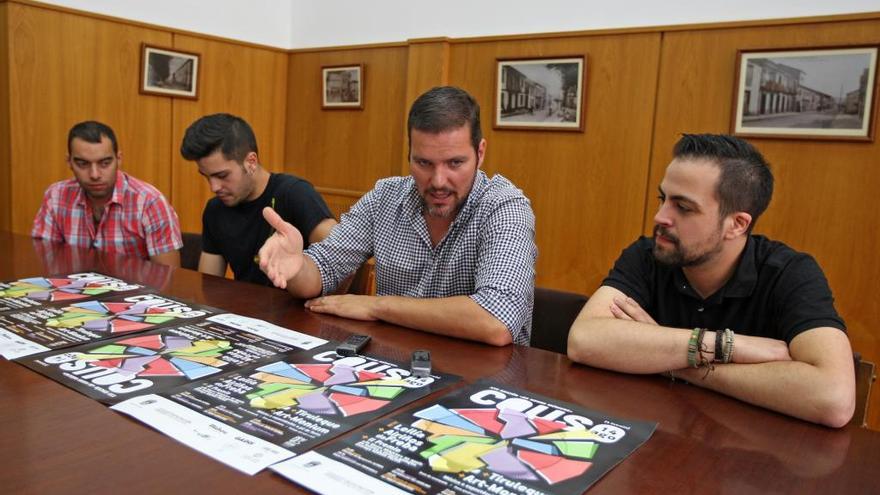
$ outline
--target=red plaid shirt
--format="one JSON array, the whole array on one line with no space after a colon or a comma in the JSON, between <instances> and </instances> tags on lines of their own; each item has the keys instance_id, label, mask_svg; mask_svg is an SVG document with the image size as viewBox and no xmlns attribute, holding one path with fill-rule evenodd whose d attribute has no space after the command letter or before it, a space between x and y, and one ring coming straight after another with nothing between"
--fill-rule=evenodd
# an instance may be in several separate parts
<instances>
[{"instance_id":1,"label":"red plaid shirt","mask_svg":"<svg viewBox=\"0 0 880 495\"><path fill-rule=\"evenodd\" d=\"M145 258L183 247L178 216L162 194L155 187L118 170L113 193L105 207L100 222L93 221L93 210L80 185L73 179L58 182L50 186L45 193L41 207L35 218L31 235L34 237L81 247L92 247L114 254L132 255Z\"/></svg>"}]
</instances>

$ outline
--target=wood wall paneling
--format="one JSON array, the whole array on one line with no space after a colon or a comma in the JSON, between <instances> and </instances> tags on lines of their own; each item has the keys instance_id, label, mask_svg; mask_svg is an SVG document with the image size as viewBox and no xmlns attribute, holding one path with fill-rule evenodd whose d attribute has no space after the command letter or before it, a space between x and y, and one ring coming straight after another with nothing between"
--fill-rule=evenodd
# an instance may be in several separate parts
<instances>
[{"instance_id":1,"label":"wood wall paneling","mask_svg":"<svg viewBox=\"0 0 880 495\"><path fill-rule=\"evenodd\" d=\"M283 51L247 46L193 36L174 34L173 46L178 49L199 53L201 57L199 100L174 99L171 123L171 143L164 158L171 164L172 190L172 201L180 217L182 230L189 232L201 232L201 215L206 201L213 196L204 178L199 175L196 164L180 157L179 148L186 129L196 120L205 115L221 112L230 113L241 117L249 123L255 132L262 166L273 172L284 171L284 144L286 133L287 81L288 54Z\"/></svg>"},{"instance_id":2,"label":"wood wall paneling","mask_svg":"<svg viewBox=\"0 0 880 495\"><path fill-rule=\"evenodd\" d=\"M634 239L640 232L644 207L656 82L661 38L659 33L616 36L586 36L540 40L457 43L452 45L449 83L465 88L480 101L483 129L488 145L484 169L488 174L501 173L520 187L531 200L536 217L537 243L539 251L536 284L589 294L596 288L623 247ZM583 133L492 129L496 59L581 55L586 55L585 129Z\"/></svg>"},{"instance_id":3,"label":"wood wall paneling","mask_svg":"<svg viewBox=\"0 0 880 495\"><path fill-rule=\"evenodd\" d=\"M880 344L877 323L880 319L880 301L876 282L880 274L880 229L880 209L876 205L877 186L880 182L880 142L875 122L875 141L871 143L750 138L770 162L776 178L776 190L769 209L756 225L756 231L812 254L823 268L835 295L837 309L847 321L849 336L855 351L861 352L864 359L880 363ZM729 132L737 49L812 47L880 43L880 19L856 21L677 32L665 34L659 84L654 146L652 151L649 198L661 180L674 143L682 132ZM880 394L873 394L868 423L874 428L880 427ZM650 232L654 203L648 200L643 231Z\"/></svg>"},{"instance_id":4,"label":"wood wall paneling","mask_svg":"<svg viewBox=\"0 0 880 495\"><path fill-rule=\"evenodd\" d=\"M9 111L9 52L8 7L6 3L0 3L0 230L12 230L12 201L10 188L11 184L10 118Z\"/></svg>"},{"instance_id":5,"label":"wood wall paneling","mask_svg":"<svg viewBox=\"0 0 880 495\"><path fill-rule=\"evenodd\" d=\"M377 179L398 174L401 168L405 106L407 74L407 48L393 46L368 49L348 49L333 51L291 53L289 63L286 150L286 170L310 181L317 187L340 189L362 193L372 188ZM321 66L364 63L364 110L321 110ZM346 201L343 196L332 199L325 197L328 202Z\"/></svg>"},{"instance_id":6,"label":"wood wall paneling","mask_svg":"<svg viewBox=\"0 0 880 495\"><path fill-rule=\"evenodd\" d=\"M409 175L409 150L407 121L409 109L414 101L423 93L434 87L448 84L450 64L450 43L446 38L435 40L412 40L408 52L406 87L406 99L403 116L403 134L402 157L400 175Z\"/></svg>"},{"instance_id":7,"label":"wood wall paneling","mask_svg":"<svg viewBox=\"0 0 880 495\"><path fill-rule=\"evenodd\" d=\"M65 162L67 132L75 122L92 119L104 122L115 130L123 156L123 169L136 176L153 184L167 195L171 191L167 157L155 151L167 148L170 137L170 101L165 98L144 97L136 91L141 42L168 46L171 41L169 33L9 2L7 8L9 35L9 80L10 122L14 123L10 138L11 162L18 164L11 171L11 210L13 231L28 234L45 188L51 183L72 176Z\"/></svg>"}]
</instances>

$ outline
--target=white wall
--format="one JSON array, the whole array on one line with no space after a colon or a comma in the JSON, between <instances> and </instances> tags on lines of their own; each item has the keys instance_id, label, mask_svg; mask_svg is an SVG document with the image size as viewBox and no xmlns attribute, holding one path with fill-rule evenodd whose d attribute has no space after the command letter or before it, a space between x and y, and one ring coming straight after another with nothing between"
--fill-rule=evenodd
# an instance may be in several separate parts
<instances>
[{"instance_id":1,"label":"white wall","mask_svg":"<svg viewBox=\"0 0 880 495\"><path fill-rule=\"evenodd\" d=\"M675 0L666 2L651 0L444 0L435 3L422 0L41 0L48 3L166 26L284 48L301 48L386 42L437 36L461 37L662 25L811 16L820 15L880 11L880 0Z\"/></svg>"},{"instance_id":2,"label":"white wall","mask_svg":"<svg viewBox=\"0 0 880 495\"><path fill-rule=\"evenodd\" d=\"M283 48L290 48L293 2L289 0L89 0L39 0L43 2L90 12L144 22L152 24Z\"/></svg>"}]
</instances>

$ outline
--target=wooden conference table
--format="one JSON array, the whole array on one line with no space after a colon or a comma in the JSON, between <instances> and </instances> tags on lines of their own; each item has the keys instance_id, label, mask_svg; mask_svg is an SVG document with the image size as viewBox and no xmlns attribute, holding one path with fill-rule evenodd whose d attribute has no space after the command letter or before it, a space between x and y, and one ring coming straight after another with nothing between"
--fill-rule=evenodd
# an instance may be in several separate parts
<instances>
[{"instance_id":1,"label":"wooden conference table","mask_svg":"<svg viewBox=\"0 0 880 495\"><path fill-rule=\"evenodd\" d=\"M431 349L435 369L464 376L466 383L484 377L620 417L659 422L653 437L591 488L589 494L618 493L880 493L880 433L854 427L834 430L796 420L679 382L673 383L658 376L628 376L575 364L560 354L519 346L499 348L431 335L377 322L359 322L310 313L284 291L226 280L183 269L173 269L138 260L113 258L96 253L37 243L26 237L0 232L0 280L87 270L98 271L151 286L168 295L180 297L262 319L327 339L342 340L350 333L366 333L374 338L367 352L405 362L414 348ZM211 493L304 493L303 489L268 471L248 477L22 366L0 359L0 493ZM432 395L418 404L438 398Z\"/></svg>"}]
</instances>

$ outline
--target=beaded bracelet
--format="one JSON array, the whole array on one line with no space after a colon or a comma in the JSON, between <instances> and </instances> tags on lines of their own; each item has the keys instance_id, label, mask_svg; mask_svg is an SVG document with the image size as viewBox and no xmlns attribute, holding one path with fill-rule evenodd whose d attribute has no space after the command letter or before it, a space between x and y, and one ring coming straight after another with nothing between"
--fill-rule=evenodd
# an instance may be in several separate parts
<instances>
[{"instance_id":1,"label":"beaded bracelet","mask_svg":"<svg viewBox=\"0 0 880 495\"><path fill-rule=\"evenodd\" d=\"M689 367L697 368L699 365L697 361L697 352L699 348L699 341L701 334L705 329L698 328L694 328L690 336L688 344L687 355L687 362Z\"/></svg>"}]
</instances>

